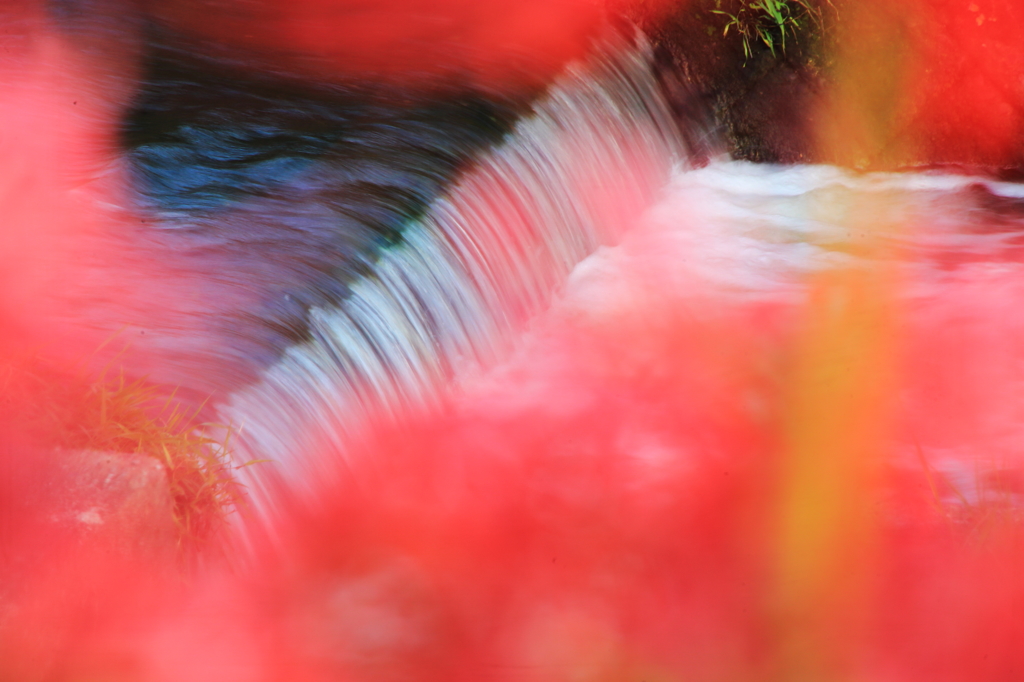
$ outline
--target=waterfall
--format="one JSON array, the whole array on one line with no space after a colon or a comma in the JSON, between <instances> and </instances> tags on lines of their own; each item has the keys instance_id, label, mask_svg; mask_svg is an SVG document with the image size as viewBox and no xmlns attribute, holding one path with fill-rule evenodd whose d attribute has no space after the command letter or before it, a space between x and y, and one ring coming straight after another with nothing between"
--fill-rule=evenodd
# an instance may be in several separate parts
<instances>
[{"instance_id":1,"label":"waterfall","mask_svg":"<svg viewBox=\"0 0 1024 682\"><path fill-rule=\"evenodd\" d=\"M482 156L417 222L405 228L403 242L384 251L339 307L312 309L309 341L289 348L256 384L234 394L220 410L220 420L239 428L234 447L241 461L271 460L275 463L247 468L249 487L258 500L271 479L295 485L315 473L315 463L304 454L327 444L341 453L371 412L385 415L430 404L439 388L461 368L490 361L506 348L509 335L542 306L575 265L634 221L666 182L673 167L685 158L685 147L653 75L649 47L609 45L597 50L587 64L572 64L505 140Z\"/></svg>"}]
</instances>

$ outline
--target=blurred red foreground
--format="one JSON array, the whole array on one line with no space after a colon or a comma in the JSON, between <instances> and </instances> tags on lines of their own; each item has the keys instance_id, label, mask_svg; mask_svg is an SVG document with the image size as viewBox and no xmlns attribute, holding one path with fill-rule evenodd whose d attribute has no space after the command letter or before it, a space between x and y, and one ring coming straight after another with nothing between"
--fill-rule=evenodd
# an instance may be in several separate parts
<instances>
[{"instance_id":1,"label":"blurred red foreground","mask_svg":"<svg viewBox=\"0 0 1024 682\"><path fill-rule=\"evenodd\" d=\"M51 534L45 496L53 464L5 428L0 438L0 678L7 680L447 680L1014 680L1024 672L1024 590L1018 466L980 472L1003 475L995 497L963 500L928 464L888 458L892 441L988 446L982 425L999 396L1012 401L1020 332L990 302L987 288L966 292L933 315L910 316L899 304L902 283L884 272L836 271L811 282L807 304L722 303L696 288L668 288L642 264L636 267L633 293L592 317L559 310L538 324L520 355L433 414L382 430L309 500L281 503L279 523L251 557L181 572L173 559L137 557L95 542ZM898 152L892 159L978 159L998 165L1018 157L1021 39L1016 3L910 3L899 21L866 0L862 40L840 62L906 49L890 91L852 66L836 97L858 134L843 148L827 130L822 140L849 155ZM202 21L189 2L165 4L153 11L219 41L292 50L296 64L406 72L419 56L488 83L550 73L579 50L600 15L591 3L403 3L396 2L330 16L340 5L309 2L204 5ZM81 206L73 177L113 154L109 139L117 108L93 97L88 114L72 115L63 93L90 92L91 63L35 24L0 65L4 94L0 101L0 193L6 221L0 244L4 344L15 344L15 331L46 326L48 296L79 230L98 229ZM418 53L415 46L440 34L451 40ZM858 106L876 95L888 109ZM504 57L526 55L523 69Z\"/></svg>"}]
</instances>

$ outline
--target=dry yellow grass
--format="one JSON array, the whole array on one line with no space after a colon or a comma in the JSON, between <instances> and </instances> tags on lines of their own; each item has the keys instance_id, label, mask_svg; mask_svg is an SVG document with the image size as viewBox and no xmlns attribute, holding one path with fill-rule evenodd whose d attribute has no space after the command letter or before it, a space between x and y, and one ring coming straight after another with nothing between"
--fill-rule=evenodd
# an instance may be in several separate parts
<instances>
[{"instance_id":1,"label":"dry yellow grass","mask_svg":"<svg viewBox=\"0 0 1024 682\"><path fill-rule=\"evenodd\" d=\"M83 372L63 373L34 358L0 359L0 407L13 424L42 445L56 449L89 450L143 454L157 458L167 469L179 547L185 553L205 547L224 524L226 516L243 502L242 488L235 478L230 456L230 427L199 422L200 409L184 409L173 393L161 395L157 387L143 379L127 380L122 370L112 377L107 369L90 378ZM225 434L214 439L212 433Z\"/></svg>"}]
</instances>

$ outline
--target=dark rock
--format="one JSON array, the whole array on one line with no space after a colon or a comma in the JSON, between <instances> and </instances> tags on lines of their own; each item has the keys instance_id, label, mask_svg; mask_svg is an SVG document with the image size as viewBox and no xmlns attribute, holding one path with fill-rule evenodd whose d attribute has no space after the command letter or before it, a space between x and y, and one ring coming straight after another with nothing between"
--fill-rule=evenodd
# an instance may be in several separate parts
<instances>
[{"instance_id":1,"label":"dark rock","mask_svg":"<svg viewBox=\"0 0 1024 682\"><path fill-rule=\"evenodd\" d=\"M691 110L702 110L723 150L735 158L759 162L824 162L866 170L938 169L1019 180L1024 174L1024 5L1012 0L995 0L987 6L943 0L865 0L855 3L817 2L823 22L803 21L797 36L787 36L786 48L771 50L751 36L746 51L734 27L724 36L728 18L715 10L734 13L743 5L751 12L750 0L690 0L665 17L635 12L633 18L655 42L663 83L679 82L665 89L675 100L689 99L686 107L676 106L683 129L700 119ZM685 97L670 93L685 89Z\"/></svg>"},{"instance_id":2,"label":"dark rock","mask_svg":"<svg viewBox=\"0 0 1024 682\"><path fill-rule=\"evenodd\" d=\"M696 0L667 17L637 17L644 30L651 36L655 46L659 74L684 129L692 138L694 126L701 127L718 140L718 152L725 151L735 158L757 162L794 163L814 160L815 113L820 109L826 85L816 46L810 37L788 40L786 50L773 53L763 43L749 42L750 54L745 54L742 41L735 31L723 36L726 18L711 11L718 5L712 0ZM699 155L711 145L697 144ZM722 3L723 9L729 9L729 3Z\"/></svg>"}]
</instances>

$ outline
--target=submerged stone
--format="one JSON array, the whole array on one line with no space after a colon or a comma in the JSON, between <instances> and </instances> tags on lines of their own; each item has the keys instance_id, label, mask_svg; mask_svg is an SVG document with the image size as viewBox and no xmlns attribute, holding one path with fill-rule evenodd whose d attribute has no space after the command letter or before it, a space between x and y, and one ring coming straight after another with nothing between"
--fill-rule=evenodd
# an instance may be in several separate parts
<instances>
[{"instance_id":1,"label":"submerged stone","mask_svg":"<svg viewBox=\"0 0 1024 682\"><path fill-rule=\"evenodd\" d=\"M57 501L51 519L64 530L78 536L82 542L98 542L108 544L121 551L149 558L169 553L175 548L176 538L172 498L166 469L160 461L147 455L87 450L58 452L62 460L57 477L53 484Z\"/></svg>"}]
</instances>

